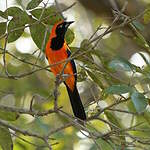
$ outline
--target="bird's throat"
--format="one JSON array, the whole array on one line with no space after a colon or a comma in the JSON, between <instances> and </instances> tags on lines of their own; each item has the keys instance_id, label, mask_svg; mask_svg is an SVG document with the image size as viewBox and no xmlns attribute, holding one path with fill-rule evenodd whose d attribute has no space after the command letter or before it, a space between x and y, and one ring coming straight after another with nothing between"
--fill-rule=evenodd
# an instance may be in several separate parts
<instances>
[{"instance_id":1,"label":"bird's throat","mask_svg":"<svg viewBox=\"0 0 150 150\"><path fill-rule=\"evenodd\" d=\"M60 37L57 36L57 37L52 38L51 41L51 47L50 48L55 51L56 51L62 48L64 44L64 38Z\"/></svg>"}]
</instances>

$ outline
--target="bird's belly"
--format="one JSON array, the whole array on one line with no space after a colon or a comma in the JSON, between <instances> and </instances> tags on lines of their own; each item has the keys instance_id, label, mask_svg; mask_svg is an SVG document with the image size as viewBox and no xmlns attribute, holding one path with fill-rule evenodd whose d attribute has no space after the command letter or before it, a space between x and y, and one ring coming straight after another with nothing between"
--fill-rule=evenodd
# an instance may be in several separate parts
<instances>
[{"instance_id":1,"label":"bird's belly","mask_svg":"<svg viewBox=\"0 0 150 150\"><path fill-rule=\"evenodd\" d=\"M49 61L52 66L51 65L51 70L54 74L56 76L62 73L63 79L61 76L61 80L62 78L68 86L69 88L73 90L74 88L75 81L74 74L72 68L71 62L69 61L66 65L66 61L65 61L67 58L68 57L62 54L60 56L60 53L56 54L58 55L54 54L56 55L51 55L50 59L49 60Z\"/></svg>"}]
</instances>

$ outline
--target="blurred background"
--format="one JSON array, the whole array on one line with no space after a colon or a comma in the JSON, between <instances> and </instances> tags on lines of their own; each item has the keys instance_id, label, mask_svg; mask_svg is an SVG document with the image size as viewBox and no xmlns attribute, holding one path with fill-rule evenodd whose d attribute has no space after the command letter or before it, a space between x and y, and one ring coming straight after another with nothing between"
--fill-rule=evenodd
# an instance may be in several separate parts
<instances>
[{"instance_id":1,"label":"blurred background","mask_svg":"<svg viewBox=\"0 0 150 150\"><path fill-rule=\"evenodd\" d=\"M142 35L143 41L136 38L137 32L129 25L109 33L101 39L96 48L96 53L92 53L90 57L92 59L93 63L83 58L77 58L76 61L78 72L78 88L87 113L89 117L97 112L98 109L102 109L114 102L119 97L115 96L109 96L105 97L103 94L103 90L111 85L118 83L130 84L132 86L136 87L138 91L146 93L148 99L150 95L149 90L150 77L146 75L149 74L150 53L148 44L150 40L150 24L146 22L142 16L133 22L137 31ZM55 78L51 72L44 70L38 71L32 74L27 75L29 71L33 71L37 68L27 62L30 62L37 65L44 66L48 65L48 63L43 52L39 48L31 35L31 30L28 26L16 40L9 41L6 45L6 50L11 53L6 53L6 60L8 72L10 75L17 76L17 80L9 78L4 78L5 72L2 52L0 55L0 105L15 106L22 108L29 108L32 97L34 96L34 103L33 108L36 110L41 111L53 108L53 102L54 98L53 93L55 86ZM92 38L96 37L104 33L107 27L111 24L114 19L113 11L121 10L125 2L124 0L73 0L57 0L58 10L61 10L71 5L76 2L74 6L63 12L63 15L67 20L76 22L70 27L74 37L73 40L69 45L74 52L76 48L82 47L83 42L89 40L98 27L100 28ZM53 135L52 138L57 139L51 142L53 143L58 142L53 148L56 150L93 150L97 149L94 142L72 126ZM29 115L22 115L16 120L11 123L21 128L44 135L50 130L50 131L57 128L61 125L65 124L67 120L56 114L43 117L33 117ZM115 123L110 119L113 115L114 119L119 120L119 126L129 127L144 120L141 116L134 117L130 114L118 112L113 112L110 114L104 114L100 115L103 119L107 118L110 122ZM150 2L149 0L128 0L128 1L124 14L132 18L143 12L149 6ZM7 8L16 6L27 12L27 14L31 15L30 11L25 9L30 1L26 0L6 0L0 0L0 11L4 12ZM65 86L62 83L59 89L59 96L58 100L59 106L63 106L64 111L72 114L72 112ZM43 150L47 148L36 147L19 139L15 136L13 136L14 146L14 150ZM102 121L93 120L89 122L92 127L102 133L107 133L110 129L110 127ZM115 57L123 58L118 62L123 64L123 71L116 70L115 72L108 68L112 59L117 58ZM127 70L129 64L124 63L124 59L136 67L144 70L144 72ZM135 111L131 104L127 103L126 105L121 104L115 108L121 109ZM110 150L108 143L101 139L98 141L102 150ZM38 143L42 145L42 142L30 137L19 135L29 141ZM136 132L135 135L141 134L144 137L150 137L150 130L147 133L140 133ZM5 38L0 38L0 46L2 49L5 45ZM49 0L47 7L51 6L57 3L53 0ZM42 8L47 1L48 0L43 0L37 8ZM6 22L6 19L0 15L0 22ZM149 125L149 121L143 125L148 129L150 129ZM138 144L143 148L150 148L150 147ZM123 22L120 19L116 24L117 25ZM99 72L97 65L102 68ZM9 16L8 20L12 20L12 16ZM0 37L5 33L0 32ZM147 114L149 114L149 108L147 108ZM129 149L139 149L135 147ZM123 96L127 97L129 93ZM112 76L108 73L109 71ZM39 35L39 40L41 40ZM149 120L149 117L146 120Z\"/></svg>"}]
</instances>

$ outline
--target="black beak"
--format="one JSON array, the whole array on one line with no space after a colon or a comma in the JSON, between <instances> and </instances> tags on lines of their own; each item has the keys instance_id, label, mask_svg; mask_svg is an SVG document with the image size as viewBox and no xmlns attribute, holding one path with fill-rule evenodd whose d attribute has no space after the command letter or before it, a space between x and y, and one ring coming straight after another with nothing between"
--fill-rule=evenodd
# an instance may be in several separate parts
<instances>
[{"instance_id":1,"label":"black beak","mask_svg":"<svg viewBox=\"0 0 150 150\"><path fill-rule=\"evenodd\" d=\"M71 22L64 22L65 24L65 28L67 28L73 23L75 22L73 21L69 21Z\"/></svg>"}]
</instances>

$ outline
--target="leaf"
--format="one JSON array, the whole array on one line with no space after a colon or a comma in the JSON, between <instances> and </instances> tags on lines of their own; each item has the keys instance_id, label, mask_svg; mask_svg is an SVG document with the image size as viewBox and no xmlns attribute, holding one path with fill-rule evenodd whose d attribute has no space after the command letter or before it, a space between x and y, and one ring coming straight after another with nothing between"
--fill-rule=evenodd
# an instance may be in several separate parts
<instances>
[{"instance_id":1,"label":"leaf","mask_svg":"<svg viewBox=\"0 0 150 150\"><path fill-rule=\"evenodd\" d=\"M13 16L13 17L10 21L8 25L8 30L9 34L8 38L8 42L12 42L16 40L23 34L24 30L24 28L25 24L26 24L30 23L30 19L27 13L19 8L17 7L11 7L7 9L6 12L6 14L7 12L9 16Z\"/></svg>"},{"instance_id":2,"label":"leaf","mask_svg":"<svg viewBox=\"0 0 150 150\"><path fill-rule=\"evenodd\" d=\"M81 48L85 49L89 48L88 49L92 48L92 44L89 44L89 40L88 39L84 39L81 43L80 46Z\"/></svg>"},{"instance_id":3,"label":"leaf","mask_svg":"<svg viewBox=\"0 0 150 150\"><path fill-rule=\"evenodd\" d=\"M7 23L5 22L1 22L0 25L0 36L2 36L6 31L6 27Z\"/></svg>"},{"instance_id":4,"label":"leaf","mask_svg":"<svg viewBox=\"0 0 150 150\"><path fill-rule=\"evenodd\" d=\"M10 32L12 33L9 33L8 40L9 43L15 41L23 34L24 30L25 29L20 29L12 32L11 31L17 28L22 27L22 26L17 20L13 18L9 23L8 26L8 32Z\"/></svg>"},{"instance_id":5,"label":"leaf","mask_svg":"<svg viewBox=\"0 0 150 150\"><path fill-rule=\"evenodd\" d=\"M0 110L0 119L2 119L8 121L16 121L14 120L18 119L19 115L15 112L11 112L4 110Z\"/></svg>"},{"instance_id":6,"label":"leaf","mask_svg":"<svg viewBox=\"0 0 150 150\"><path fill-rule=\"evenodd\" d=\"M144 112L144 111L146 108L148 104L148 100L145 98L144 94L140 93L136 91L134 91L131 96L131 99L134 105L137 112L139 113Z\"/></svg>"},{"instance_id":7,"label":"leaf","mask_svg":"<svg viewBox=\"0 0 150 150\"><path fill-rule=\"evenodd\" d=\"M41 18L43 23L44 22L46 24L53 25L57 22L61 21L62 20L63 20L61 15L58 13L57 14L57 10L55 6L51 6L47 8L44 10L44 11L43 13L43 8L35 9L29 12L33 15L33 16L39 20L41 16ZM41 15L41 13L42 14L42 18Z\"/></svg>"},{"instance_id":8,"label":"leaf","mask_svg":"<svg viewBox=\"0 0 150 150\"><path fill-rule=\"evenodd\" d=\"M35 24L30 27L30 30L31 36L33 40L37 46L37 47L43 51L45 50L46 44L48 40L50 32L51 25L50 27L49 25L49 30L47 30L45 26L43 24L39 23L40 24ZM46 33L46 37L45 35Z\"/></svg>"},{"instance_id":9,"label":"leaf","mask_svg":"<svg viewBox=\"0 0 150 150\"><path fill-rule=\"evenodd\" d=\"M11 16L16 17L21 14L23 13L23 9L22 11L19 7L9 7L4 13L9 15L7 16Z\"/></svg>"},{"instance_id":10,"label":"leaf","mask_svg":"<svg viewBox=\"0 0 150 150\"><path fill-rule=\"evenodd\" d=\"M0 10L0 16L5 19L7 19L7 14L4 12Z\"/></svg>"},{"instance_id":11,"label":"leaf","mask_svg":"<svg viewBox=\"0 0 150 150\"><path fill-rule=\"evenodd\" d=\"M96 84L98 84L103 90L104 88L103 84L100 80L97 76L95 76L97 75L92 72L86 69L86 70L88 74Z\"/></svg>"},{"instance_id":12,"label":"leaf","mask_svg":"<svg viewBox=\"0 0 150 150\"><path fill-rule=\"evenodd\" d=\"M114 128L115 126L121 128L122 128L122 125L120 121L115 115L114 113L107 111L104 112L107 118L110 122L114 124Z\"/></svg>"},{"instance_id":13,"label":"leaf","mask_svg":"<svg viewBox=\"0 0 150 150\"><path fill-rule=\"evenodd\" d=\"M133 29L136 35L136 37L134 37L134 40L141 46L145 48L150 48L149 45L144 37L138 30L134 24L130 23L131 28Z\"/></svg>"},{"instance_id":14,"label":"leaf","mask_svg":"<svg viewBox=\"0 0 150 150\"><path fill-rule=\"evenodd\" d=\"M150 22L150 9L147 9L145 13L144 14L144 23L147 24Z\"/></svg>"},{"instance_id":15,"label":"leaf","mask_svg":"<svg viewBox=\"0 0 150 150\"><path fill-rule=\"evenodd\" d=\"M116 85L113 85L109 87L106 89L105 90L106 93L109 94L118 94L118 95L126 93L132 92L133 88L132 90L132 87L129 86L124 84L120 84Z\"/></svg>"},{"instance_id":16,"label":"leaf","mask_svg":"<svg viewBox=\"0 0 150 150\"><path fill-rule=\"evenodd\" d=\"M70 29L68 29L65 36L65 41L66 39L67 44L71 44L73 41L75 37L74 32Z\"/></svg>"},{"instance_id":17,"label":"leaf","mask_svg":"<svg viewBox=\"0 0 150 150\"><path fill-rule=\"evenodd\" d=\"M44 0L31 0L28 4L26 9L28 10L31 9L35 8Z\"/></svg>"},{"instance_id":18,"label":"leaf","mask_svg":"<svg viewBox=\"0 0 150 150\"><path fill-rule=\"evenodd\" d=\"M37 117L36 116L35 120L29 123L26 128L28 129L26 130L31 130L32 132L39 133L41 135L47 135L48 131L49 131L50 127L48 124L44 123L45 122L41 119Z\"/></svg>"},{"instance_id":19,"label":"leaf","mask_svg":"<svg viewBox=\"0 0 150 150\"><path fill-rule=\"evenodd\" d=\"M117 57L113 59L109 64L109 68L116 70L133 71L134 67L129 61L124 58L120 57Z\"/></svg>"},{"instance_id":20,"label":"leaf","mask_svg":"<svg viewBox=\"0 0 150 150\"><path fill-rule=\"evenodd\" d=\"M8 8L5 12L7 14L8 12L8 16L12 16L15 20L17 23L18 21L20 25L23 25L29 23L30 19L27 13L19 8L17 7L12 7Z\"/></svg>"},{"instance_id":21,"label":"leaf","mask_svg":"<svg viewBox=\"0 0 150 150\"><path fill-rule=\"evenodd\" d=\"M3 150L13 150L13 144L11 136L8 128L5 128L0 126L0 145L2 149Z\"/></svg>"},{"instance_id":22,"label":"leaf","mask_svg":"<svg viewBox=\"0 0 150 150\"><path fill-rule=\"evenodd\" d=\"M142 24L138 21L135 20L132 22L133 24L138 30L143 31L144 29L144 25Z\"/></svg>"}]
</instances>

